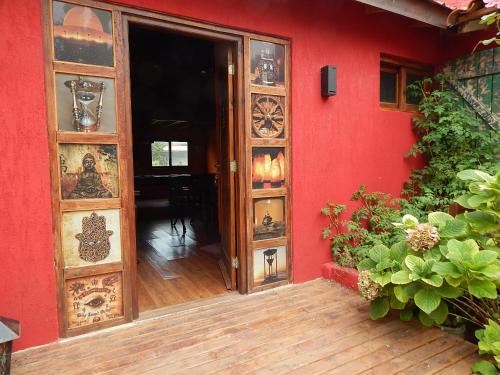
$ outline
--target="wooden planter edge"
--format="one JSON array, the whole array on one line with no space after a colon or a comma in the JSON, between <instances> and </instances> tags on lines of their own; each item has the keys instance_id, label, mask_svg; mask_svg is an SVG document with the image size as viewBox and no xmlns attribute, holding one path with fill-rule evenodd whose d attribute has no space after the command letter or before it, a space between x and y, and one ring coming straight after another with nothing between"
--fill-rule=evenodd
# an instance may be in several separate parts
<instances>
[{"instance_id":1,"label":"wooden planter edge","mask_svg":"<svg viewBox=\"0 0 500 375\"><path fill-rule=\"evenodd\" d=\"M341 266L333 262L329 262L322 265L322 275L325 279L337 282L343 286L358 292L358 270L350 268Z\"/></svg>"}]
</instances>

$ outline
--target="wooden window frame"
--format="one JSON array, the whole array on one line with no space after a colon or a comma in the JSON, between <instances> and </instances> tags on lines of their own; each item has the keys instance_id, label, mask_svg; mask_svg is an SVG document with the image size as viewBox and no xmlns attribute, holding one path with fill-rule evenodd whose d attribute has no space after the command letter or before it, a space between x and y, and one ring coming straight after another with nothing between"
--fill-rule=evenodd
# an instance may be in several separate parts
<instances>
[{"instance_id":1,"label":"wooden window frame","mask_svg":"<svg viewBox=\"0 0 500 375\"><path fill-rule=\"evenodd\" d=\"M393 110L407 112L418 112L418 105L407 103L406 98L406 78L408 73L419 75L421 75L425 78L431 76L434 68L430 65L411 61L390 56L382 55L380 61L380 72L384 71L387 72L396 73L396 103L381 102L380 97L380 88L379 91L379 96L380 108L388 110Z\"/></svg>"}]
</instances>

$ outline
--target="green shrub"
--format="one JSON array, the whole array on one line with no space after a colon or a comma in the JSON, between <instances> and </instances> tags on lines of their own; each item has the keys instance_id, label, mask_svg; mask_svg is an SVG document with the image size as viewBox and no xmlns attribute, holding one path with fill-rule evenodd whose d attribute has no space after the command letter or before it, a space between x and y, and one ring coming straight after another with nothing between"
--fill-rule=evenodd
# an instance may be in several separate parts
<instances>
[{"instance_id":1,"label":"green shrub","mask_svg":"<svg viewBox=\"0 0 500 375\"><path fill-rule=\"evenodd\" d=\"M407 157L421 155L425 158L426 164L423 168L414 170L406 183L401 195L406 200L401 200L399 204L402 211L413 215L420 219L425 217L426 213L436 211L446 211L456 198L467 191L467 183L455 177L459 171L478 167L489 173L496 173L494 169L499 153L500 138L495 131L482 127L475 114L461 104L453 92L448 89L445 83L445 78L443 74L436 76L435 80L427 79L410 87L414 91L418 91L422 98L419 107L420 114L414 117L413 126L420 139L407 152ZM428 87L436 87L432 90L427 90Z\"/></svg>"},{"instance_id":2,"label":"green shrub","mask_svg":"<svg viewBox=\"0 0 500 375\"><path fill-rule=\"evenodd\" d=\"M479 328L491 325L491 321L498 325L500 317L498 290L500 286L500 265L498 241L500 226L500 172L493 176L481 171L473 170L466 170L458 174L459 179L469 184L469 193L457 198L456 202L471 210L455 217L443 212L433 212L427 215L427 223L419 223L418 219L410 215L403 216L402 222L394 224L406 231L406 239L390 246L380 244L371 248L368 253L369 257L359 263L357 268L382 288L374 299L373 291L368 295L366 286L370 284L364 280L358 284L361 294L371 301L371 310L370 315L374 320L385 316L391 308L400 311L400 319L405 320L411 319L416 311L423 325L443 324L451 316L471 323ZM478 338L487 338L486 334L479 334Z\"/></svg>"}]
</instances>

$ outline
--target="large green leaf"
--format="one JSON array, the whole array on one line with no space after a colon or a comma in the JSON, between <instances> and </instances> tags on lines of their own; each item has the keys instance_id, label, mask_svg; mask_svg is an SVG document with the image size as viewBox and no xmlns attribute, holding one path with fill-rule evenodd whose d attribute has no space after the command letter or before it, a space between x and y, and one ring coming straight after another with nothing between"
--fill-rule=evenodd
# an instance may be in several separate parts
<instances>
[{"instance_id":1,"label":"large green leaf","mask_svg":"<svg viewBox=\"0 0 500 375\"><path fill-rule=\"evenodd\" d=\"M408 302L410 297L409 296L407 293L405 288L399 285L398 285L394 287L393 291L396 298L400 301L404 303L406 303Z\"/></svg>"},{"instance_id":2,"label":"large green leaf","mask_svg":"<svg viewBox=\"0 0 500 375\"><path fill-rule=\"evenodd\" d=\"M369 256L374 262L379 263L390 255L390 250L386 246L379 244L381 245L376 245L372 248L369 251Z\"/></svg>"},{"instance_id":3,"label":"large green leaf","mask_svg":"<svg viewBox=\"0 0 500 375\"><path fill-rule=\"evenodd\" d=\"M370 318L374 320L381 318L387 315L388 312L390 307L389 299L386 297L381 297L383 298L378 298L370 303Z\"/></svg>"},{"instance_id":4,"label":"large green leaf","mask_svg":"<svg viewBox=\"0 0 500 375\"><path fill-rule=\"evenodd\" d=\"M440 287L443 283L443 277L439 275L434 274L427 277L420 279L424 282L432 286L436 287Z\"/></svg>"},{"instance_id":5,"label":"large green leaf","mask_svg":"<svg viewBox=\"0 0 500 375\"><path fill-rule=\"evenodd\" d=\"M436 309L439 305L441 301L441 296L432 289L428 288L421 288L415 295L414 300L416 305L423 311L427 314L429 314Z\"/></svg>"},{"instance_id":6,"label":"large green leaf","mask_svg":"<svg viewBox=\"0 0 500 375\"><path fill-rule=\"evenodd\" d=\"M378 273L372 274L372 280L382 286L384 286L390 283L391 281L391 275L393 275L389 272L385 272L381 274Z\"/></svg>"},{"instance_id":7,"label":"large green leaf","mask_svg":"<svg viewBox=\"0 0 500 375\"><path fill-rule=\"evenodd\" d=\"M422 271L425 265L425 261L422 259L416 256L412 255L408 255L405 259L405 263L408 268L413 272L417 273L417 274Z\"/></svg>"},{"instance_id":8,"label":"large green leaf","mask_svg":"<svg viewBox=\"0 0 500 375\"><path fill-rule=\"evenodd\" d=\"M432 267L432 271L437 273L443 276L459 277L462 276L461 272L459 270L453 263L449 262L436 262Z\"/></svg>"},{"instance_id":9,"label":"large green leaf","mask_svg":"<svg viewBox=\"0 0 500 375\"><path fill-rule=\"evenodd\" d=\"M390 250L391 254L391 257L398 262L401 263L403 262L410 249L409 245L404 241L401 241L391 246Z\"/></svg>"},{"instance_id":10,"label":"large green leaf","mask_svg":"<svg viewBox=\"0 0 500 375\"><path fill-rule=\"evenodd\" d=\"M467 223L461 220L454 219L449 221L444 225L444 226L439 232L440 236L444 238L451 238L465 236L468 232L467 227Z\"/></svg>"},{"instance_id":11,"label":"large green leaf","mask_svg":"<svg viewBox=\"0 0 500 375\"><path fill-rule=\"evenodd\" d=\"M357 269L360 271L367 270L369 270L375 267L376 265L376 264L373 260L369 258L366 258L364 259L358 263Z\"/></svg>"},{"instance_id":12,"label":"large green leaf","mask_svg":"<svg viewBox=\"0 0 500 375\"><path fill-rule=\"evenodd\" d=\"M404 321L409 321L412 319L413 315L413 310L412 308L407 306L405 309L400 311L400 319Z\"/></svg>"},{"instance_id":13,"label":"large green leaf","mask_svg":"<svg viewBox=\"0 0 500 375\"><path fill-rule=\"evenodd\" d=\"M463 280L463 277L459 277L457 278L449 276L446 276L445 279L447 283L451 286L455 287L459 287L461 284Z\"/></svg>"},{"instance_id":14,"label":"large green leaf","mask_svg":"<svg viewBox=\"0 0 500 375\"><path fill-rule=\"evenodd\" d=\"M433 225L436 226L441 226L445 225L448 221L454 220L453 216L443 212L433 212L428 214L428 222Z\"/></svg>"},{"instance_id":15,"label":"large green leaf","mask_svg":"<svg viewBox=\"0 0 500 375\"><path fill-rule=\"evenodd\" d=\"M465 208L472 209L473 209L473 207L469 205L468 200L469 199L474 195L470 193L467 193L461 196L454 200L458 203L458 204Z\"/></svg>"},{"instance_id":16,"label":"large green leaf","mask_svg":"<svg viewBox=\"0 0 500 375\"><path fill-rule=\"evenodd\" d=\"M498 375L498 373L494 364L485 360L481 360L473 364L472 369L473 373L478 373L484 375Z\"/></svg>"},{"instance_id":17,"label":"large green leaf","mask_svg":"<svg viewBox=\"0 0 500 375\"><path fill-rule=\"evenodd\" d=\"M476 269L481 268L490 264L494 262L497 258L497 252L488 250L484 250L474 255L473 259L473 263L474 265L473 269Z\"/></svg>"},{"instance_id":18,"label":"large green leaf","mask_svg":"<svg viewBox=\"0 0 500 375\"><path fill-rule=\"evenodd\" d=\"M473 270L471 270L472 273L477 274L481 274L485 276L494 280L500 280L500 267L496 264L492 264Z\"/></svg>"},{"instance_id":19,"label":"large green leaf","mask_svg":"<svg viewBox=\"0 0 500 375\"><path fill-rule=\"evenodd\" d=\"M486 213L481 211L475 211L473 212L468 212L464 213L464 217L471 227L477 231L483 233L498 230L498 225L494 215L490 213Z\"/></svg>"},{"instance_id":20,"label":"large green leaf","mask_svg":"<svg viewBox=\"0 0 500 375\"><path fill-rule=\"evenodd\" d=\"M468 284L468 290L470 294L478 298L487 298L494 299L497 297L497 293L496 286L493 282L486 280L472 279Z\"/></svg>"},{"instance_id":21,"label":"large green leaf","mask_svg":"<svg viewBox=\"0 0 500 375\"><path fill-rule=\"evenodd\" d=\"M400 301L393 295L390 298L390 306L392 309L399 310L403 310L405 307L406 303L404 303Z\"/></svg>"},{"instance_id":22,"label":"large green leaf","mask_svg":"<svg viewBox=\"0 0 500 375\"><path fill-rule=\"evenodd\" d=\"M446 319L448 315L448 306L446 302L442 300L438 307L428 315L438 324L443 324Z\"/></svg>"},{"instance_id":23,"label":"large green leaf","mask_svg":"<svg viewBox=\"0 0 500 375\"><path fill-rule=\"evenodd\" d=\"M407 284L411 282L410 278L409 280L409 275L408 271L404 270L402 270L392 274L391 278L391 282L394 284Z\"/></svg>"},{"instance_id":24,"label":"large green leaf","mask_svg":"<svg viewBox=\"0 0 500 375\"><path fill-rule=\"evenodd\" d=\"M433 260L438 261L442 258L442 255L440 250L439 247L435 247L430 250L423 253L423 259L427 261L429 260Z\"/></svg>"},{"instance_id":25,"label":"large green leaf","mask_svg":"<svg viewBox=\"0 0 500 375\"><path fill-rule=\"evenodd\" d=\"M462 288L449 285L445 284L438 288L436 288L436 292L440 295L445 298L457 298L463 295L464 291Z\"/></svg>"},{"instance_id":26,"label":"large green leaf","mask_svg":"<svg viewBox=\"0 0 500 375\"><path fill-rule=\"evenodd\" d=\"M478 174L477 172L479 172L476 170L469 169L461 171L460 172L456 174L458 178L465 181L475 181L477 182L484 181L484 178L482 174Z\"/></svg>"},{"instance_id":27,"label":"large green leaf","mask_svg":"<svg viewBox=\"0 0 500 375\"><path fill-rule=\"evenodd\" d=\"M431 327L433 325L434 321L429 315L422 311L419 311L419 319L422 324L427 327Z\"/></svg>"}]
</instances>

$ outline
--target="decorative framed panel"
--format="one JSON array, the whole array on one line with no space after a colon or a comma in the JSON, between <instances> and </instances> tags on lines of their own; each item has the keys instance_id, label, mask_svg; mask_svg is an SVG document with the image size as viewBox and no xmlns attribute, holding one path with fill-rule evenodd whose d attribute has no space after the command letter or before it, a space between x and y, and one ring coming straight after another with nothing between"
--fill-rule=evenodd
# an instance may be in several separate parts
<instances>
[{"instance_id":1,"label":"decorative framed panel","mask_svg":"<svg viewBox=\"0 0 500 375\"><path fill-rule=\"evenodd\" d=\"M113 60L113 40L112 13L109 11L73 4L57 1L52 2L53 36L53 43L54 59L60 61L111 67L114 65Z\"/></svg>"},{"instance_id":2,"label":"decorative framed panel","mask_svg":"<svg viewBox=\"0 0 500 375\"><path fill-rule=\"evenodd\" d=\"M59 149L60 179L62 199L97 199L118 197L119 193L119 183L117 153L117 145L73 144L60 144Z\"/></svg>"},{"instance_id":3,"label":"decorative framed panel","mask_svg":"<svg viewBox=\"0 0 500 375\"><path fill-rule=\"evenodd\" d=\"M285 135L285 102L284 97L273 95L252 94L252 138L284 139Z\"/></svg>"},{"instance_id":4,"label":"decorative framed panel","mask_svg":"<svg viewBox=\"0 0 500 375\"><path fill-rule=\"evenodd\" d=\"M267 198L253 198L253 240L258 241L282 237L286 236L285 197L271 197Z\"/></svg>"},{"instance_id":5,"label":"decorative framed panel","mask_svg":"<svg viewBox=\"0 0 500 375\"><path fill-rule=\"evenodd\" d=\"M56 98L58 131L97 132L112 133L116 133L115 79L70 74L56 73L55 78Z\"/></svg>"},{"instance_id":6,"label":"decorative framed panel","mask_svg":"<svg viewBox=\"0 0 500 375\"><path fill-rule=\"evenodd\" d=\"M63 212L61 222L62 244L65 268L72 267L80 267L117 262L121 262L121 244L120 209L108 209L106 210Z\"/></svg>"},{"instance_id":7,"label":"decorative framed panel","mask_svg":"<svg viewBox=\"0 0 500 375\"><path fill-rule=\"evenodd\" d=\"M116 272L99 275L95 275L66 280L65 284L67 319L68 328L71 329L82 327L119 318L123 316L123 281L121 272Z\"/></svg>"},{"instance_id":8,"label":"decorative framed panel","mask_svg":"<svg viewBox=\"0 0 500 375\"><path fill-rule=\"evenodd\" d=\"M257 85L283 87L285 86L285 50L284 46L279 44L257 40L250 40L251 62L251 71L250 73L251 83Z\"/></svg>"},{"instance_id":9,"label":"decorative framed panel","mask_svg":"<svg viewBox=\"0 0 500 375\"><path fill-rule=\"evenodd\" d=\"M253 286L257 287L278 282L287 280L288 278L287 253L286 246L276 246L253 250Z\"/></svg>"},{"instance_id":10,"label":"decorative framed panel","mask_svg":"<svg viewBox=\"0 0 500 375\"><path fill-rule=\"evenodd\" d=\"M286 175L287 167L286 169L285 147L252 147L252 189L259 189L280 188L285 186Z\"/></svg>"}]
</instances>

